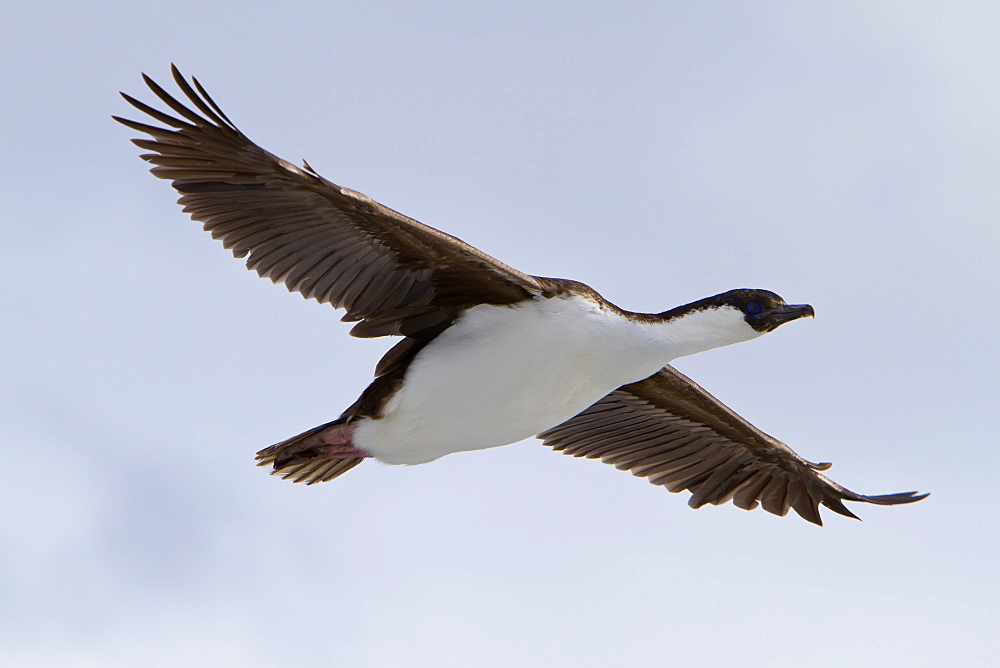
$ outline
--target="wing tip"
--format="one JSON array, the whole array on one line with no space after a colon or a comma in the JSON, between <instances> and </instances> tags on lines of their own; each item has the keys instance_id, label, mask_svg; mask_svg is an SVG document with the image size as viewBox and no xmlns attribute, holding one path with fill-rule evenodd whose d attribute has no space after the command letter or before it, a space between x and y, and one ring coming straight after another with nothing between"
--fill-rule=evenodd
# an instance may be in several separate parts
<instances>
[{"instance_id":1,"label":"wing tip","mask_svg":"<svg viewBox=\"0 0 1000 668\"><path fill-rule=\"evenodd\" d=\"M862 500L866 502L878 505L900 505L912 503L922 500L930 496L930 493L920 493L913 490L908 492L896 493L879 495L863 496Z\"/></svg>"}]
</instances>

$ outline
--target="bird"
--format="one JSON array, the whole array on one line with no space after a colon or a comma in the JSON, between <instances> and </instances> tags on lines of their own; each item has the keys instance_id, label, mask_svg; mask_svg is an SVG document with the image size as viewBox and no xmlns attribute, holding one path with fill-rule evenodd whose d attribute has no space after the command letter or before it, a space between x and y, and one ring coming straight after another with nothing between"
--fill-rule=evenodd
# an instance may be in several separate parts
<instances>
[{"instance_id":1,"label":"bird","mask_svg":"<svg viewBox=\"0 0 1000 668\"><path fill-rule=\"evenodd\" d=\"M121 92L124 99L159 125L113 116L114 120L148 137L133 139L156 177L172 181L184 211L257 274L305 297L344 310L342 321L352 323L351 336L399 338L376 365L373 381L338 418L258 451L255 459L277 476L311 485L336 478L368 458L395 465L425 464L448 454L507 445L533 437L565 455L600 460L674 492L689 491L691 508L728 503L783 516L791 509L807 521L822 526L819 506L856 519L844 501L897 506L927 497L915 492L869 495L853 492L821 474L831 464L809 462L780 441L757 428L669 364L677 358L757 338L788 322L815 315L811 304L789 304L776 293L761 289L735 289L658 313L635 313L614 305L589 286L577 281L528 275L451 236L322 177L305 160L300 168L259 147L240 131L194 76L189 80L172 64L171 76L187 103L181 102L144 73L141 78L172 115Z\"/></svg>"}]
</instances>

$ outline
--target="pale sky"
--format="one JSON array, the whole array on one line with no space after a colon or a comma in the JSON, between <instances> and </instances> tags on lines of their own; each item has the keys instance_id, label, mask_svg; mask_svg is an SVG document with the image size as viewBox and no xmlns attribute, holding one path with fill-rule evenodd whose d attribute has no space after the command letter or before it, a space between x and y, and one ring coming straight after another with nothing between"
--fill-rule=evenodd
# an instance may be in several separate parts
<instances>
[{"instance_id":1,"label":"pale sky","mask_svg":"<svg viewBox=\"0 0 1000 668\"><path fill-rule=\"evenodd\" d=\"M0 297L0 444L6 465L0 495L0 664L7 666L705 666L988 666L997 655L1000 541L995 496L1000 261L1000 11L995 3L844 2L584 3L216 3L14 3L0 25L2 264L8 275ZM814 461L833 461L830 477L859 493L932 492L923 503L893 508L851 505L863 523L825 512L826 527L727 506L689 510L686 500L601 463L564 457L532 441L405 468L366 462L339 480L307 488L273 478L253 465L254 451L335 417L361 392L390 341L350 339L338 313L257 278L179 211L170 185L151 176L111 114L136 116L117 90L149 100L140 71L169 85L169 62L198 77L237 125L263 147L467 241L524 272L583 280L626 309L658 311L735 287L766 288L818 312L755 341L679 360L677 366L754 423Z\"/></svg>"}]
</instances>

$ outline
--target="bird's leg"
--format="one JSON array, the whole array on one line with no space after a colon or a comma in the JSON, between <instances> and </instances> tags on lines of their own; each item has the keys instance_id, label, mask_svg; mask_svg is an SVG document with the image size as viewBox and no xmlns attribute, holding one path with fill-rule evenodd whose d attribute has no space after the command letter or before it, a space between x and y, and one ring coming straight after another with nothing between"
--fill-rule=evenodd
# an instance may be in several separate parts
<instances>
[{"instance_id":1,"label":"bird's leg","mask_svg":"<svg viewBox=\"0 0 1000 668\"><path fill-rule=\"evenodd\" d=\"M356 448L353 443L353 435L357 425L341 423L308 436L296 442L291 442L281 449L281 453L274 459L274 467L278 469L290 465L314 461L365 458L372 456L368 453Z\"/></svg>"},{"instance_id":2,"label":"bird's leg","mask_svg":"<svg viewBox=\"0 0 1000 668\"><path fill-rule=\"evenodd\" d=\"M346 459L372 457L371 455L353 446L353 434L357 425L351 424L339 424L317 434L312 438L318 438L319 442L315 445L316 455L313 459Z\"/></svg>"}]
</instances>

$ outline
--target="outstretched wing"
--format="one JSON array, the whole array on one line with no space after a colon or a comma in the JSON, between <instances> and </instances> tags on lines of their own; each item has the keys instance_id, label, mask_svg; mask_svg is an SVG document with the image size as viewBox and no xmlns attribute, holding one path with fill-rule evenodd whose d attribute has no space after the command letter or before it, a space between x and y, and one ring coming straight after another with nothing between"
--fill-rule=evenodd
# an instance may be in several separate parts
<instances>
[{"instance_id":1,"label":"outstretched wing","mask_svg":"<svg viewBox=\"0 0 1000 668\"><path fill-rule=\"evenodd\" d=\"M246 267L305 296L346 309L345 321L362 321L351 330L353 335L367 337L398 334L414 336L439 331L463 309L479 303L502 304L518 302L543 289L536 279L511 268L458 239L395 212L360 193L336 185L316 174L307 164L301 169L263 150L239 131L194 78L191 86L173 65L173 78L193 108L180 102L143 74L149 89L177 115L163 113L123 93L127 102L167 127L158 127L116 117L119 122L152 138L132 141L147 152L140 157L156 165L150 170L155 176L171 180L185 210L237 257L249 256Z\"/></svg>"},{"instance_id":2,"label":"outstretched wing","mask_svg":"<svg viewBox=\"0 0 1000 668\"><path fill-rule=\"evenodd\" d=\"M784 444L759 430L681 373L669 366L644 380L620 387L575 417L537 436L546 444L569 455L598 459L663 486L672 492L692 491L689 505L696 509L708 503L718 505L731 500L738 507L750 510L761 504L766 511L784 516L791 507L804 519L822 526L819 508L821 504L840 514L857 518L842 502L846 500L885 505L909 503L926 497L913 492L874 496L861 495L847 489L818 473L831 465L807 462Z\"/></svg>"}]
</instances>

